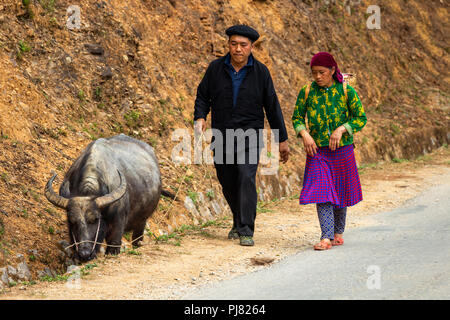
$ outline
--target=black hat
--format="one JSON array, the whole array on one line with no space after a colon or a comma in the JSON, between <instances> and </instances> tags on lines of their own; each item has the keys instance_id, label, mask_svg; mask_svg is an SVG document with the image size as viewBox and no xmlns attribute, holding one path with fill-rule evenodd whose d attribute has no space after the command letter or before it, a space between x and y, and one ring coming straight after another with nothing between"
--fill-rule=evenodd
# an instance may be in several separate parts
<instances>
[{"instance_id":1,"label":"black hat","mask_svg":"<svg viewBox=\"0 0 450 320\"><path fill-rule=\"evenodd\" d=\"M249 38L252 42L256 41L259 37L260 36L258 32L252 28L246 25L234 25L226 30L226 34L230 37L233 35L240 35Z\"/></svg>"}]
</instances>

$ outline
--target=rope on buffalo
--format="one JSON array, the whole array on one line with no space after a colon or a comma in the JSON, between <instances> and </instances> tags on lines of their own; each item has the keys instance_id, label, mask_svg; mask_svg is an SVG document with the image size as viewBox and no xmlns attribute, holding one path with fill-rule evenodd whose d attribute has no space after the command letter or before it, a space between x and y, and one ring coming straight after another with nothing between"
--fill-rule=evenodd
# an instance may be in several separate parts
<instances>
[{"instance_id":1,"label":"rope on buffalo","mask_svg":"<svg viewBox=\"0 0 450 320\"><path fill-rule=\"evenodd\" d=\"M116 245L106 244L102 242L98 242L96 237L95 241L90 240L76 241L76 240L73 234L72 235L74 239L74 243L64 248L65 250L75 246L78 252L78 245L84 243L93 243L93 247L91 251L91 254L97 244L106 246L107 247L115 247L120 248L123 246L121 245ZM135 242L144 237L144 234L139 237L131 241L133 242L131 243Z\"/></svg>"}]
</instances>

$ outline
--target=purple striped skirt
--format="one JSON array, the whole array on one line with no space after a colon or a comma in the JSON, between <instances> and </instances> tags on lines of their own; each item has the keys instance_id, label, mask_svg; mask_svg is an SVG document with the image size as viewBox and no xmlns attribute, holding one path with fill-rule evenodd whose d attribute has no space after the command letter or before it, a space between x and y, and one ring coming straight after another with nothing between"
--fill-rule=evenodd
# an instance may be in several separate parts
<instances>
[{"instance_id":1,"label":"purple striped skirt","mask_svg":"<svg viewBox=\"0 0 450 320\"><path fill-rule=\"evenodd\" d=\"M307 156L302 190L300 195L299 204L322 203L330 202L340 208L351 206L355 205L362 200L362 191L354 154L354 149L353 145L344 146L332 151L327 147L319 147L315 157Z\"/></svg>"}]
</instances>

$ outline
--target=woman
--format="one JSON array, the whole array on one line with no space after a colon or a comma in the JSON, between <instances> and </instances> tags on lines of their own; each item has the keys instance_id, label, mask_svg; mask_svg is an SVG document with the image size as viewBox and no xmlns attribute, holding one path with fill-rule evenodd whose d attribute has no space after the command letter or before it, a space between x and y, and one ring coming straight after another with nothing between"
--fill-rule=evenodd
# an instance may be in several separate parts
<instances>
[{"instance_id":1,"label":"woman","mask_svg":"<svg viewBox=\"0 0 450 320\"><path fill-rule=\"evenodd\" d=\"M353 135L364 127L367 121L361 102L355 90L343 83L343 77L333 56L326 52L320 52L313 56L310 65L314 80L310 85L306 85L300 90L292 118L294 128L297 134L301 136L307 155L303 185L299 201L302 204L316 203L319 220L322 232L321 241L313 247L317 250L328 250L334 245L342 245L345 226L347 207L354 205L362 200L362 193L354 155ZM305 120L306 114L308 119L308 132Z\"/></svg>"}]
</instances>

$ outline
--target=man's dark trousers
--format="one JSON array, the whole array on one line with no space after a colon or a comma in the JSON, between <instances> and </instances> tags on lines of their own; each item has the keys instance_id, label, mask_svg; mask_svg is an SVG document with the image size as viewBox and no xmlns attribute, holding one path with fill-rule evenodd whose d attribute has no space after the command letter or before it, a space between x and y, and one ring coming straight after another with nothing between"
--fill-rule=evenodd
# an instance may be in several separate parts
<instances>
[{"instance_id":1,"label":"man's dark trousers","mask_svg":"<svg viewBox=\"0 0 450 320\"><path fill-rule=\"evenodd\" d=\"M233 226L241 236L253 236L255 225L257 203L256 180L256 174L261 151L260 147L249 147L247 142L245 148L240 150L234 144L234 150L228 150L228 154L232 151L233 155L231 163L227 162L227 153L225 152L224 160L222 164L214 162L218 179L221 185L224 196L233 214ZM255 161L255 152L256 154L256 164Z\"/></svg>"}]
</instances>

